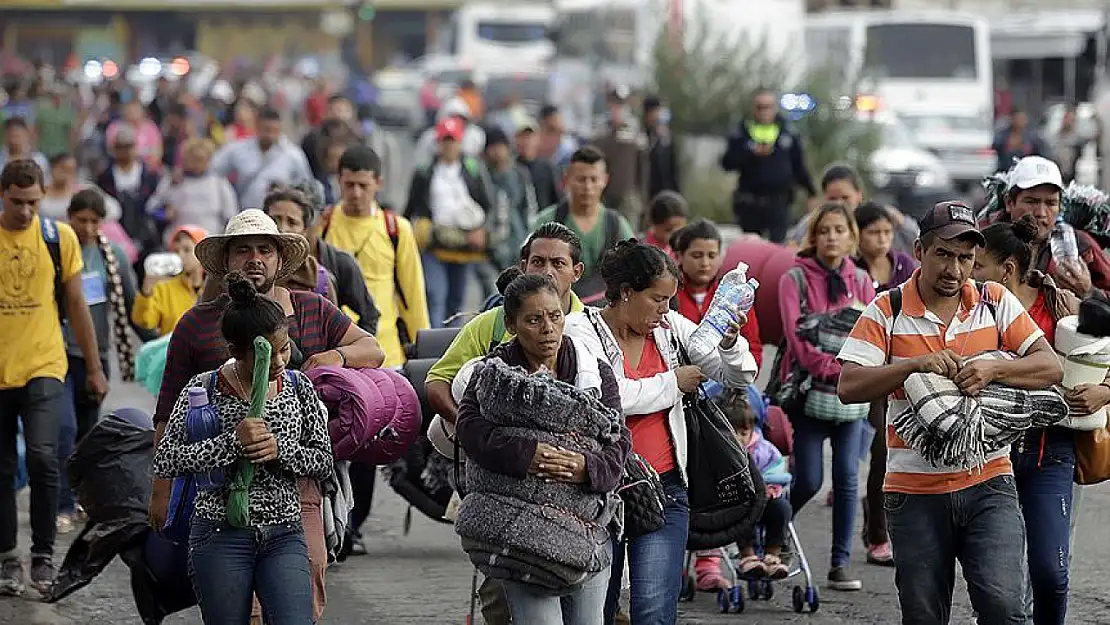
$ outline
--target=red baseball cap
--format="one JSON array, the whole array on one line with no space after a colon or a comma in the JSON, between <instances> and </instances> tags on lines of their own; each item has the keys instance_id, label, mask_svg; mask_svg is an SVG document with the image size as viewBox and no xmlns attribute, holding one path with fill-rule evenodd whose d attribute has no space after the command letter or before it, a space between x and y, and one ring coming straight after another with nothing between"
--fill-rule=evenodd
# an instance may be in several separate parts
<instances>
[{"instance_id":1,"label":"red baseball cap","mask_svg":"<svg viewBox=\"0 0 1110 625\"><path fill-rule=\"evenodd\" d=\"M436 136L438 140L450 139L456 141L461 141L465 132L465 123L456 117L447 117L439 121L436 126Z\"/></svg>"}]
</instances>

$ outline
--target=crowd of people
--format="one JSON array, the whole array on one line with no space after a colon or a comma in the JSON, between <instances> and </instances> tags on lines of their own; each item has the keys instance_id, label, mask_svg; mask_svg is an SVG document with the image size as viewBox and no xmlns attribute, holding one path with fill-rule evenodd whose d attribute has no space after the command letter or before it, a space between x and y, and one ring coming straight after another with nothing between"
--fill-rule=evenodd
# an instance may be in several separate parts
<instances>
[{"instance_id":1,"label":"crowd of people","mask_svg":"<svg viewBox=\"0 0 1110 625\"><path fill-rule=\"evenodd\" d=\"M980 623L1065 623L1074 499L1075 432L1063 426L1028 429L975 462L938 463L895 423L911 407L906 388L916 374L935 373L972 398L994 384L1026 393L1054 389L1063 376L1052 346L1057 322L1110 287L1110 265L1094 237L1077 230L1079 263L1060 262L1050 248L1065 186L1058 164L1037 156L1019 160L988 224L960 201L939 204L918 221L865 198L858 173L847 165L829 165L815 186L802 164L801 141L776 113L774 93L756 92L750 117L730 140L721 165L742 172L735 199L739 224L753 234L796 243L796 259L775 285L783 339L773 363L764 357L758 312L727 304L732 321L712 345L693 338L716 297L727 251L717 224L693 218L681 191L662 103L650 97L636 120L621 93L611 94L608 125L592 143L574 146L551 106L537 119L510 114L483 128L464 97L445 103L427 137L428 157L419 159L402 206L389 186L390 156L378 151L350 100L337 94L300 144L286 137L279 112L241 99L223 145L186 127L188 101L166 91L149 108L126 98L103 126L109 161L81 182L79 159L22 116L6 118L0 241L0 427L0 595L21 595L27 583L17 539L15 439L22 431L31 493L30 584L46 593L54 580L55 534L73 531L82 513L61 467L98 421L113 369L134 380L138 345L161 342L150 522L157 532L166 526L175 477L223 469L224 480L197 494L188 541L193 585L205 623L305 624L324 614L327 561L366 552L360 528L370 511L376 468L357 464L349 468L355 499L341 548L328 544L321 511L324 485L336 475L327 418L307 373L323 368L400 368L420 331L455 324L459 332L419 386L456 440L458 506L454 527L484 578L478 593L489 624L675 624L691 526L689 398L712 379L726 389L716 400L767 490L760 526L740 539L737 567L744 578L782 579L794 565L787 526L822 489L825 441L832 446L830 590L862 589L851 565L857 509L863 509L866 562L894 568L904 623L946 624L959 560ZM631 463L659 482L659 509L652 527L622 532L618 501ZM761 367L773 367L767 395L786 414L792 433L774 436L754 411L764 394L752 386ZM1087 385L1061 392L1073 415L1090 415L1110 403L1110 386ZM219 432L199 439L190 432L188 411L205 397L219 416ZM701 590L720 588L720 553L702 551L695 566ZM791 232L786 209L799 186L812 196L812 208ZM490 304L462 324L475 285ZM861 499L858 475L863 463L870 467Z\"/></svg>"}]
</instances>

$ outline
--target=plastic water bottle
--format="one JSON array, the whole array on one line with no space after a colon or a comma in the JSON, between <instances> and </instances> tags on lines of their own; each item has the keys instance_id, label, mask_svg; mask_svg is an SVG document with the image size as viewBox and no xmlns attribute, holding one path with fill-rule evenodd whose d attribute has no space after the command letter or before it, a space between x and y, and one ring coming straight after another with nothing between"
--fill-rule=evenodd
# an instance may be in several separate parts
<instances>
[{"instance_id":1,"label":"plastic water bottle","mask_svg":"<svg viewBox=\"0 0 1110 625\"><path fill-rule=\"evenodd\" d=\"M1058 219L1055 227L1050 235L1050 247L1053 258L1057 265L1068 265L1073 267L1079 264L1079 254L1077 241L1073 227L1066 223L1062 219Z\"/></svg>"},{"instance_id":2,"label":"plastic water bottle","mask_svg":"<svg viewBox=\"0 0 1110 625\"><path fill-rule=\"evenodd\" d=\"M221 433L220 421L214 407L210 405L206 388L190 388L188 394L189 408L186 417L186 434L189 442L197 442L215 437ZM210 471L196 474L196 485L199 490L211 490L223 486L225 482L224 468L217 468Z\"/></svg>"},{"instance_id":3,"label":"plastic water bottle","mask_svg":"<svg viewBox=\"0 0 1110 625\"><path fill-rule=\"evenodd\" d=\"M736 321L733 310L737 309L746 314L754 303L756 291L759 285L755 278L748 279L746 275L747 266L741 262L736 268L728 272L722 278L707 312L690 339L690 349L705 352L716 349L730 324Z\"/></svg>"}]
</instances>

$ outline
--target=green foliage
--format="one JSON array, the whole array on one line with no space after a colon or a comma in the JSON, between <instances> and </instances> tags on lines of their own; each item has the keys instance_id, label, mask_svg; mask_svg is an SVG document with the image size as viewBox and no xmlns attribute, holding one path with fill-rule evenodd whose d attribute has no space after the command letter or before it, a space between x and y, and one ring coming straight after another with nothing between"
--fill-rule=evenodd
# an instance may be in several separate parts
<instances>
[{"instance_id":1,"label":"green foliage","mask_svg":"<svg viewBox=\"0 0 1110 625\"><path fill-rule=\"evenodd\" d=\"M723 140L750 110L753 92L760 87L780 92L808 93L817 102L816 110L791 124L803 139L809 170L816 180L825 167L834 162L847 162L858 169L865 180L869 180L869 158L878 145L878 135L871 126L857 121L855 112L843 104L854 90L844 88L832 67L814 71L799 71L800 59L781 59L769 54L766 37L730 39L710 35L721 31L702 19L687 25L687 35L681 43L675 42L667 32L662 33L654 48L653 88L668 104L672 113L671 125L683 153L684 191L693 210L701 216L718 221L732 222L731 197L736 177L720 171L716 155L706 155L706 143L693 137L709 135ZM718 150L723 150L723 144L717 142Z\"/></svg>"}]
</instances>

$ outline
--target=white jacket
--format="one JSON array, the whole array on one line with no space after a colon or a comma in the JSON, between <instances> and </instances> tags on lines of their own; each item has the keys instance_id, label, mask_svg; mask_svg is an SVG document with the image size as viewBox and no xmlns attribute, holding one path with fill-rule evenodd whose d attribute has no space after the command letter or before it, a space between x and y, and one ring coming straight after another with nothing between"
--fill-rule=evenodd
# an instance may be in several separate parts
<instances>
[{"instance_id":1,"label":"white jacket","mask_svg":"<svg viewBox=\"0 0 1110 625\"><path fill-rule=\"evenodd\" d=\"M668 311L665 317L671 329L657 328L653 331L653 337L664 360L668 365L668 371L646 379L630 380L624 376L624 358L611 331L597 309L587 307L583 312L568 314L563 333L579 340L599 358L609 362L618 383L624 415L643 415L669 409L668 426L675 449L677 463L684 482L687 481L686 467L688 456L686 427L682 400L683 394L679 388L674 370L680 365L673 341L686 348L692 364L699 366L704 374L728 388L741 388L751 384L757 374L757 366L744 336L738 337L736 344L730 349L717 348L709 351L693 349L688 340L698 326L675 311Z\"/></svg>"}]
</instances>

